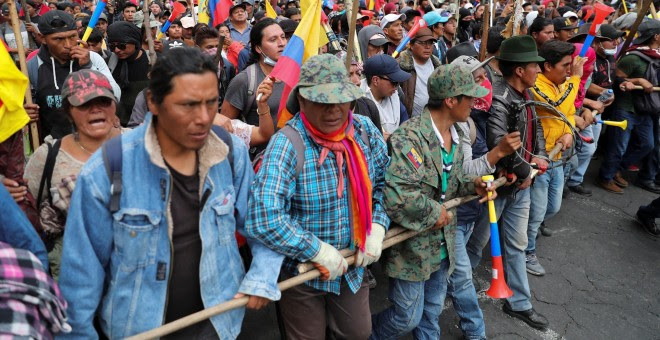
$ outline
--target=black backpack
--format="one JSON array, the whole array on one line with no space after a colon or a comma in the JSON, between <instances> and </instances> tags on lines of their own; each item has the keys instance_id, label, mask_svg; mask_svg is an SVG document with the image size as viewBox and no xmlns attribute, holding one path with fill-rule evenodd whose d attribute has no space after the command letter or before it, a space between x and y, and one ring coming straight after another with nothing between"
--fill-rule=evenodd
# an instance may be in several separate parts
<instances>
[{"instance_id":1,"label":"black backpack","mask_svg":"<svg viewBox=\"0 0 660 340\"><path fill-rule=\"evenodd\" d=\"M635 112L639 114L647 114L655 116L658 116L658 108L660 108L660 92L653 92L649 94L642 91L634 91L633 95ZM660 59L652 58L638 51L632 51L627 54L630 55L635 55L649 64L643 78L651 82L654 87L660 86Z\"/></svg>"}]
</instances>

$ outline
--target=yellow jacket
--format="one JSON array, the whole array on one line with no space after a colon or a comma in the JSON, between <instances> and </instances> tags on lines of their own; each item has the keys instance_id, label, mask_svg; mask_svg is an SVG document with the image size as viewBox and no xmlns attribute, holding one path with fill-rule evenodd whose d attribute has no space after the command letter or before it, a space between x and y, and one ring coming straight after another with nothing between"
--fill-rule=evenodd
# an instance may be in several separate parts
<instances>
[{"instance_id":1,"label":"yellow jacket","mask_svg":"<svg viewBox=\"0 0 660 340\"><path fill-rule=\"evenodd\" d=\"M534 100L548 103L553 106L565 116L572 126L576 126L574 117L576 110L574 104L579 89L580 77L572 76L565 82L557 86L542 74L539 74L536 81L535 85L532 89ZM540 119L543 129L546 142L546 151L550 152L560 137L568 133L572 133L570 129L563 121L555 119ZM536 106L537 115L541 118L546 117L555 117L554 114L549 113L549 110ZM559 153L555 159L560 159L561 155Z\"/></svg>"}]
</instances>

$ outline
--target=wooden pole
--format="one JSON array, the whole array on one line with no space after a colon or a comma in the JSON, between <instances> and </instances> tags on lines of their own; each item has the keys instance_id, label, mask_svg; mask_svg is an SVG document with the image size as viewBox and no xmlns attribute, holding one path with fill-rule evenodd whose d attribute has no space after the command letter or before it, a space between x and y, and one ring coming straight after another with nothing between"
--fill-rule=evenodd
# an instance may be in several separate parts
<instances>
[{"instance_id":1,"label":"wooden pole","mask_svg":"<svg viewBox=\"0 0 660 340\"><path fill-rule=\"evenodd\" d=\"M657 14L656 9L653 2L651 0L650 9L652 16L653 19L658 19L658 18Z\"/></svg>"},{"instance_id":2,"label":"wooden pole","mask_svg":"<svg viewBox=\"0 0 660 340\"><path fill-rule=\"evenodd\" d=\"M643 4L638 10L637 17L628 34L627 35L623 45L617 57L617 60L621 58L625 53L628 48L632 42L639 26L644 18L646 13L648 12L653 1L654 0L646 0Z\"/></svg>"},{"instance_id":3,"label":"wooden pole","mask_svg":"<svg viewBox=\"0 0 660 340\"><path fill-rule=\"evenodd\" d=\"M486 57L486 45L487 47L489 29L490 25L489 25L491 14L489 5L484 5L484 12L482 18L482 27L481 42L479 54L479 60L483 61Z\"/></svg>"},{"instance_id":4,"label":"wooden pole","mask_svg":"<svg viewBox=\"0 0 660 340\"><path fill-rule=\"evenodd\" d=\"M142 10L143 14L143 27L145 27L145 32L147 40L150 65L153 67L156 61L157 57L155 50L153 38L150 25L150 17L148 7L148 1L143 1L143 6Z\"/></svg>"},{"instance_id":5,"label":"wooden pole","mask_svg":"<svg viewBox=\"0 0 660 340\"><path fill-rule=\"evenodd\" d=\"M28 24L32 24L31 18L28 11L27 6L26 0L20 0L21 6L23 8L26 25ZM29 43L28 44L29 48L32 48L37 46L33 36L32 37L32 33L29 33L28 36Z\"/></svg>"},{"instance_id":6,"label":"wooden pole","mask_svg":"<svg viewBox=\"0 0 660 340\"><path fill-rule=\"evenodd\" d=\"M345 66L348 72L350 72L350 68L352 59L355 52L354 50L355 46L356 30L356 23L357 15L359 7L359 0L353 0L352 3L350 16L351 18L349 22L349 35L347 40L348 44Z\"/></svg>"},{"instance_id":7,"label":"wooden pole","mask_svg":"<svg viewBox=\"0 0 660 340\"><path fill-rule=\"evenodd\" d=\"M7 1L9 5L9 9L12 27L16 41L19 58L19 64L22 72L28 79L28 84L25 95L25 102L28 104L33 104L31 93L31 91L26 63L25 49L23 44L19 21L17 9L14 0ZM28 123L31 137L31 142L32 150L36 150L39 145L39 139L38 128L36 122ZM29 18L29 13L27 15Z\"/></svg>"},{"instance_id":8,"label":"wooden pole","mask_svg":"<svg viewBox=\"0 0 660 340\"><path fill-rule=\"evenodd\" d=\"M245 306L248 302L248 297L236 298L190 315L146 332L141 333L128 338L125 340L132 340L155 339L169 334L227 311ZM316 269L312 263L303 263L298 266L299 275L278 283L278 288L283 291L303 283L321 276L320 271ZM424 232L433 229L433 227L419 231L412 230L399 227L396 227L389 230L386 234L383 243L382 249L384 250ZM455 198L441 204L448 210L480 198L478 195L470 195L462 197ZM348 249L344 249L339 252L346 260L349 266L354 264L356 258L355 251ZM506 177L501 177L493 182L493 186L497 188L505 185L507 181ZM555 157L561 149L562 145L558 142L549 154L550 159ZM533 177L537 175L539 171L533 168L531 176ZM450 218L453 218L450 212Z\"/></svg>"}]
</instances>

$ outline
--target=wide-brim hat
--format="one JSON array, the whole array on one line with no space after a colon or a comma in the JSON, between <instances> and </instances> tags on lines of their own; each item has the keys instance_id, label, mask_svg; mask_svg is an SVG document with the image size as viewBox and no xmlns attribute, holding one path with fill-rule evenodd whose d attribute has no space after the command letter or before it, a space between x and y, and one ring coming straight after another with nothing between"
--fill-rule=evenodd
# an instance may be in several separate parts
<instances>
[{"instance_id":1,"label":"wide-brim hat","mask_svg":"<svg viewBox=\"0 0 660 340\"><path fill-rule=\"evenodd\" d=\"M500 54L495 59L508 62L519 62L521 63L542 62L546 60L539 56L535 40L530 35L520 35L518 36L512 37L503 41L500 48Z\"/></svg>"},{"instance_id":2,"label":"wide-brim hat","mask_svg":"<svg viewBox=\"0 0 660 340\"><path fill-rule=\"evenodd\" d=\"M568 39L568 42L574 43L578 43L583 42L591 28L592 23L586 23L584 24L578 28L578 31L576 35ZM595 38L600 40L604 40L608 41L612 39L609 38L601 35L600 30L596 32L596 34Z\"/></svg>"},{"instance_id":3,"label":"wide-brim hat","mask_svg":"<svg viewBox=\"0 0 660 340\"><path fill-rule=\"evenodd\" d=\"M287 100L286 108L290 113L294 114L300 111L297 95L299 94L304 98L315 103L328 104L338 104L351 102L363 97L365 92L351 82L345 67L339 59L330 54L323 54L310 57L302 66L300 71L299 82L291 91Z\"/></svg>"}]
</instances>

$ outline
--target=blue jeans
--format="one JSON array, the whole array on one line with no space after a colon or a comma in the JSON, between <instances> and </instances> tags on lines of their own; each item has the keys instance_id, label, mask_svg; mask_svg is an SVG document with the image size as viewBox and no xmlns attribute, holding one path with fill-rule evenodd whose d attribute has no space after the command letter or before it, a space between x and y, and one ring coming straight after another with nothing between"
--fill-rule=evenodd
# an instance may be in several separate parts
<instances>
[{"instance_id":1,"label":"blue jeans","mask_svg":"<svg viewBox=\"0 0 660 340\"><path fill-rule=\"evenodd\" d=\"M415 339L440 339L439 317L442 311L448 284L448 277L449 259L442 260L440 269L433 273L428 280L419 282L390 278L389 283L389 299L393 305L384 311L372 316L372 333L369 339L396 339L412 331Z\"/></svg>"},{"instance_id":2,"label":"blue jeans","mask_svg":"<svg viewBox=\"0 0 660 340\"><path fill-rule=\"evenodd\" d=\"M536 177L533 184L530 189L530 202L529 218L527 231L528 245L525 252L534 252L536 249L536 238L540 226L542 222L554 216L560 210L562 199L562 193L564 185L564 175L563 166L548 169L544 174ZM554 161L548 165L552 166L560 162Z\"/></svg>"},{"instance_id":3,"label":"blue jeans","mask_svg":"<svg viewBox=\"0 0 660 340\"><path fill-rule=\"evenodd\" d=\"M458 225L454 240L455 244L455 268L449 279L449 286L446 293L451 297L455 311L460 316L460 327L465 339L486 339L485 327L482 310L480 309L476 292L472 279L472 267L467 253L466 246L476 222Z\"/></svg>"},{"instance_id":4,"label":"blue jeans","mask_svg":"<svg viewBox=\"0 0 660 340\"><path fill-rule=\"evenodd\" d=\"M574 172L570 176L567 183L568 187L573 187L582 184L587 169L593 155L596 151L598 142L602 128L602 124L594 124L581 131L581 134L586 137L593 137L594 141L592 144L583 143L577 153L578 161L578 165ZM600 113L594 117L600 121Z\"/></svg>"},{"instance_id":5,"label":"blue jeans","mask_svg":"<svg viewBox=\"0 0 660 340\"><path fill-rule=\"evenodd\" d=\"M625 131L619 128L608 128L608 137L609 143L605 157L600 169L599 176L601 180L610 181L617 172L627 168L629 165L638 163L644 157L654 149L653 121L650 115L639 115L620 109L616 109L613 113L612 120L619 121L628 120L628 127ZM625 153L632 134L634 133L639 143L635 148ZM622 156L626 153L625 160Z\"/></svg>"},{"instance_id":6,"label":"blue jeans","mask_svg":"<svg viewBox=\"0 0 660 340\"><path fill-rule=\"evenodd\" d=\"M504 265L506 281L514 294L507 300L514 311L524 311L532 308L531 299L526 268L526 256L525 251L528 242L527 231L530 203L530 188L505 196L499 196L494 200L496 213L499 218L499 227L502 235L504 255ZM482 256L482 251L490 239L490 225L488 213L488 209L484 209L476 225L468 243L467 249L473 270L479 263Z\"/></svg>"},{"instance_id":7,"label":"blue jeans","mask_svg":"<svg viewBox=\"0 0 660 340\"><path fill-rule=\"evenodd\" d=\"M652 152L647 155L642 161L638 178L641 181L653 181L657 178L658 172L660 165L660 128L659 119L655 118L653 122L653 130L655 138L655 146ZM624 159L625 162L625 156Z\"/></svg>"}]
</instances>

